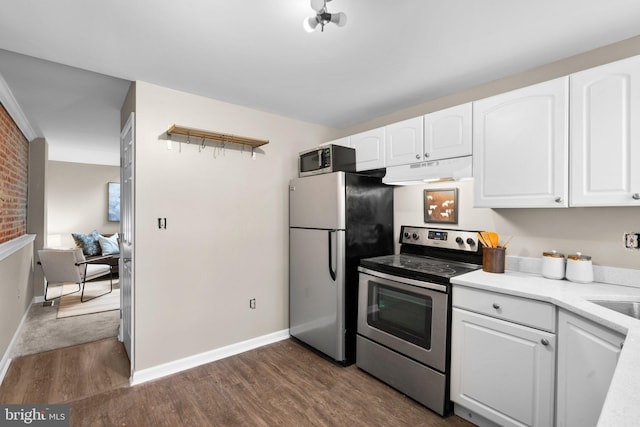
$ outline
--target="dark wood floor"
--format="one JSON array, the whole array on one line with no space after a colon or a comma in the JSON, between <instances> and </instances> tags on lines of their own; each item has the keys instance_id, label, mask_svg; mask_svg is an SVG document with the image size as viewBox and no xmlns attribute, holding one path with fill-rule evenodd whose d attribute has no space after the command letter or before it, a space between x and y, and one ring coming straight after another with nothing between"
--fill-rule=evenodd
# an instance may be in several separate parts
<instances>
[{"instance_id":1,"label":"dark wood floor","mask_svg":"<svg viewBox=\"0 0 640 427\"><path fill-rule=\"evenodd\" d=\"M71 426L399 426L468 427L469 423L455 416L444 419L363 372L354 365L344 368L327 361L293 341L286 340L161 379L132 387L127 386L127 359L121 344L114 339L19 358L13 361L0 389L0 403L69 403Z\"/></svg>"}]
</instances>

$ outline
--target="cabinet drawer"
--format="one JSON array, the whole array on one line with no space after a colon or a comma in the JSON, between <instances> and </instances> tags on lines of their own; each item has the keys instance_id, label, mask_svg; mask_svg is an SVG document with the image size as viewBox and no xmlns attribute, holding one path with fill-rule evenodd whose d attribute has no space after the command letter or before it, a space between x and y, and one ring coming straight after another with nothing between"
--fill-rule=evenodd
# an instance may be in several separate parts
<instances>
[{"instance_id":1,"label":"cabinet drawer","mask_svg":"<svg viewBox=\"0 0 640 427\"><path fill-rule=\"evenodd\" d=\"M458 286L453 286L453 306L493 317L552 332L555 332L556 327L555 320L555 310L552 304L510 295Z\"/></svg>"}]
</instances>

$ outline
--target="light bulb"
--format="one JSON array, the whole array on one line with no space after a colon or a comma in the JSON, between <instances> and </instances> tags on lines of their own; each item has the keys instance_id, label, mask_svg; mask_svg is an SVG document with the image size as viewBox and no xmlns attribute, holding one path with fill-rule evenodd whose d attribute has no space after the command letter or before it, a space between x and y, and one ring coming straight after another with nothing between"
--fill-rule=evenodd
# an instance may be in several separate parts
<instances>
[{"instance_id":1,"label":"light bulb","mask_svg":"<svg viewBox=\"0 0 640 427\"><path fill-rule=\"evenodd\" d=\"M335 23L337 26L342 27L346 24L347 18L345 13L339 12L340 13L335 13L331 15L331 22Z\"/></svg>"},{"instance_id":2,"label":"light bulb","mask_svg":"<svg viewBox=\"0 0 640 427\"><path fill-rule=\"evenodd\" d=\"M308 33L313 32L316 28L318 24L318 21L316 17L310 17L305 19L303 22L303 27Z\"/></svg>"}]
</instances>

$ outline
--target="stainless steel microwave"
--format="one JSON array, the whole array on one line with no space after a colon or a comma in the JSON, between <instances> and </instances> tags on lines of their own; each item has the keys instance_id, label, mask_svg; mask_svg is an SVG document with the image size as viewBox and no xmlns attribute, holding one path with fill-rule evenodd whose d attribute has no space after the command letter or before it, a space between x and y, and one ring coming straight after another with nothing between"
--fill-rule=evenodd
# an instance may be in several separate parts
<instances>
[{"instance_id":1,"label":"stainless steel microwave","mask_svg":"<svg viewBox=\"0 0 640 427\"><path fill-rule=\"evenodd\" d=\"M352 172L356 172L356 156L354 148L331 144L304 151L299 154L299 177L309 176L319 174L335 172L339 171Z\"/></svg>"}]
</instances>

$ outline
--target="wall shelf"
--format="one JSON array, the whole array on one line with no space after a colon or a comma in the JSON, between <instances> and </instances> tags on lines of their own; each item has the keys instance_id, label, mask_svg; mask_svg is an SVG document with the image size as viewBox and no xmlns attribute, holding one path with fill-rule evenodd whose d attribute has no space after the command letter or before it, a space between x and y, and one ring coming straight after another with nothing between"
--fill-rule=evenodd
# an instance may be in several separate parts
<instances>
[{"instance_id":1,"label":"wall shelf","mask_svg":"<svg viewBox=\"0 0 640 427\"><path fill-rule=\"evenodd\" d=\"M194 138L221 142L225 144L228 143L249 146L253 148L268 144L269 140L264 140L253 138L208 131L178 126L174 124L168 128L167 133L168 136L175 135L181 135L190 138Z\"/></svg>"}]
</instances>

